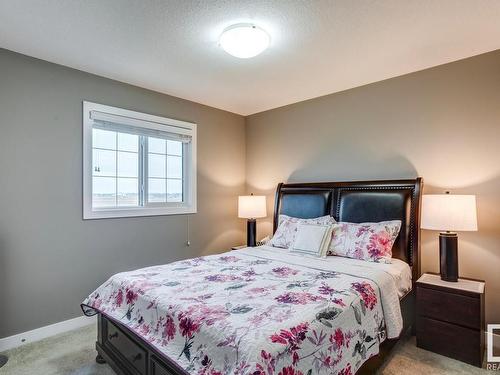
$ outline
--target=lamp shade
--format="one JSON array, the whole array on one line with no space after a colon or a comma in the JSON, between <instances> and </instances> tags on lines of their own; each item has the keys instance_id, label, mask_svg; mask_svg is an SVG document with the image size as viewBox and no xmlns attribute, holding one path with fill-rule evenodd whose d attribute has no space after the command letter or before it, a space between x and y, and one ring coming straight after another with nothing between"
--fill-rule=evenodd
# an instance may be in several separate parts
<instances>
[{"instance_id":1,"label":"lamp shade","mask_svg":"<svg viewBox=\"0 0 500 375\"><path fill-rule=\"evenodd\" d=\"M239 196L238 203L238 217L241 218L253 219L258 218L262 218L267 216L266 203L266 196L261 196L250 195L248 196Z\"/></svg>"},{"instance_id":2,"label":"lamp shade","mask_svg":"<svg viewBox=\"0 0 500 375\"><path fill-rule=\"evenodd\" d=\"M423 195L422 206L422 221L421 228L424 229L446 231L477 231L476 197L473 195L463 195L441 194L435 195Z\"/></svg>"}]
</instances>

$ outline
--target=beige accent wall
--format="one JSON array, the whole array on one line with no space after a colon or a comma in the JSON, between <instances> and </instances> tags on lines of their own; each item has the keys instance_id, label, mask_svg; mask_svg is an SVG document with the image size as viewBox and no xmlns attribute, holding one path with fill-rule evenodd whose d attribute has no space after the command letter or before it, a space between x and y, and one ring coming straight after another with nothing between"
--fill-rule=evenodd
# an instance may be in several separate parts
<instances>
[{"instance_id":1,"label":"beige accent wall","mask_svg":"<svg viewBox=\"0 0 500 375\"><path fill-rule=\"evenodd\" d=\"M486 322L500 324L500 50L490 53L384 81L249 116L246 120L246 175L248 192L269 194L269 213L274 201L273 193L277 183L284 181L294 182L423 177L425 185L424 193L442 192L449 188L452 193L477 194L479 231L459 233L459 264L461 276L486 279ZM423 231L422 252L422 271L438 271L438 232ZM259 221L258 237L271 233L271 218Z\"/></svg>"}]
</instances>

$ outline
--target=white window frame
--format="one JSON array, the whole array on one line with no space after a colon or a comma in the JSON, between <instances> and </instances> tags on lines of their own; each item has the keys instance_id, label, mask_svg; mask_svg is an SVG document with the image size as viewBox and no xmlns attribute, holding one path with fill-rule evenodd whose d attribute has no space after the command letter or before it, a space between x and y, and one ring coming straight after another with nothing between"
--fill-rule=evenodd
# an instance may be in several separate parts
<instances>
[{"instance_id":1,"label":"white window frame","mask_svg":"<svg viewBox=\"0 0 500 375\"><path fill-rule=\"evenodd\" d=\"M186 214L192 214L197 212L197 187L196 183L197 171L196 167L197 161L197 124L148 114L86 101L83 101L83 219L95 219L129 217ZM108 114L125 117L131 121L147 129L159 130L168 129L177 129L181 132L188 130L191 136L191 141L188 145L188 151L183 157L184 167L183 202L160 204L151 203L145 206L133 207L92 208L92 181L93 177L92 166L92 131L94 122L91 117L92 110Z\"/></svg>"}]
</instances>

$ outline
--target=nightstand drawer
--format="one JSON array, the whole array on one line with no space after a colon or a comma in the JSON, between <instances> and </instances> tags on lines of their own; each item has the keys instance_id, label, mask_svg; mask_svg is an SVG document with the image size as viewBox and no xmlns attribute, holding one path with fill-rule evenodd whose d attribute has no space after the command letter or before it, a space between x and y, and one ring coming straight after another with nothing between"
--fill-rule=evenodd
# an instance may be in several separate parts
<instances>
[{"instance_id":1,"label":"nightstand drawer","mask_svg":"<svg viewBox=\"0 0 500 375\"><path fill-rule=\"evenodd\" d=\"M424 349L456 359L477 366L481 367L483 354L482 345L483 335L482 331L475 330L458 326L440 321L419 316L417 318L417 346Z\"/></svg>"},{"instance_id":2,"label":"nightstand drawer","mask_svg":"<svg viewBox=\"0 0 500 375\"><path fill-rule=\"evenodd\" d=\"M479 330L481 329L481 302L479 298L471 297L427 288L419 285L417 288L417 314L423 316Z\"/></svg>"}]
</instances>

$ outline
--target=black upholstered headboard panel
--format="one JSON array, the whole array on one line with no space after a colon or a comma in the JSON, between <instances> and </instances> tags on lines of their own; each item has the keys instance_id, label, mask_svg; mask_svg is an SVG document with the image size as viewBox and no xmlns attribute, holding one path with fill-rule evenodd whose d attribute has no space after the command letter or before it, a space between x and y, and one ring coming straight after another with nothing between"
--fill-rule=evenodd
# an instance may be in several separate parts
<instances>
[{"instance_id":1,"label":"black upholstered headboard panel","mask_svg":"<svg viewBox=\"0 0 500 375\"><path fill-rule=\"evenodd\" d=\"M420 274L419 254L420 250L420 211L422 184L422 178L407 180L391 180L348 182L305 183L279 184L276 193L274 219L274 232L277 228L279 214L303 218L311 218L331 214L337 221L356 222L375 222L398 219L402 221L401 231L393 247L393 257L403 260L412 266L414 281Z\"/></svg>"}]
</instances>

